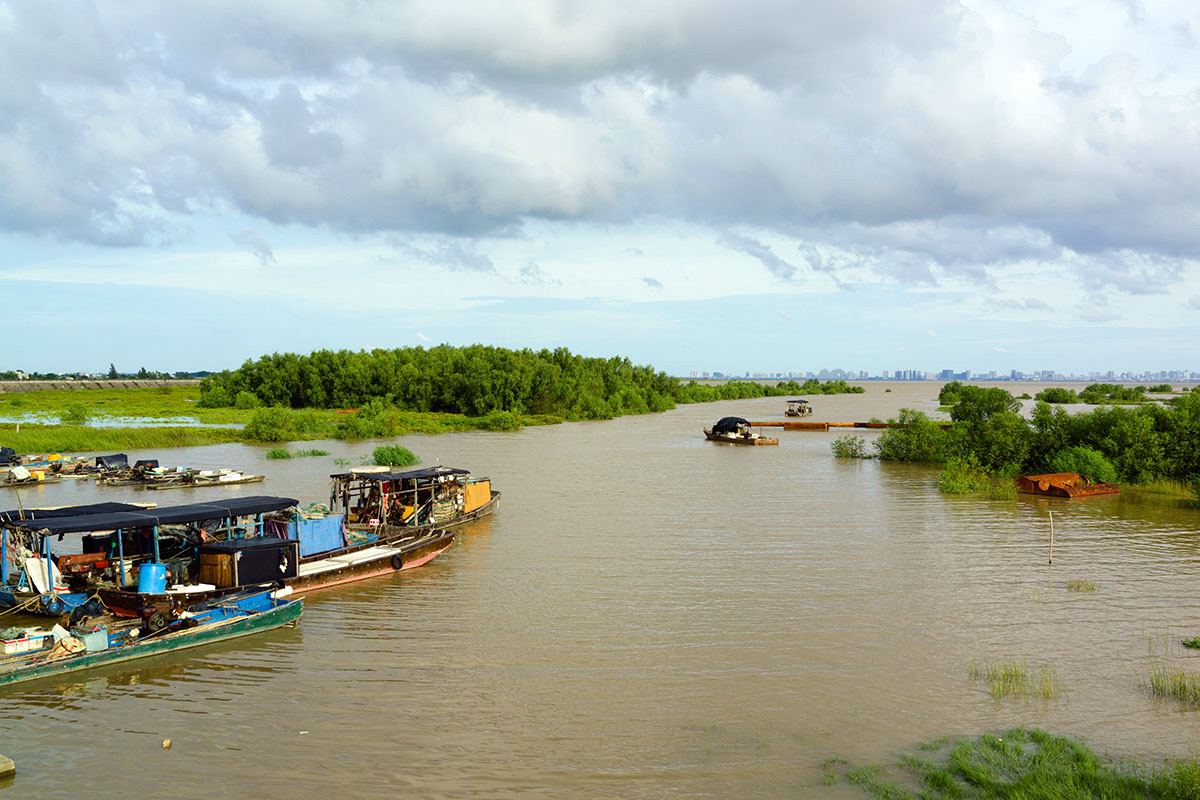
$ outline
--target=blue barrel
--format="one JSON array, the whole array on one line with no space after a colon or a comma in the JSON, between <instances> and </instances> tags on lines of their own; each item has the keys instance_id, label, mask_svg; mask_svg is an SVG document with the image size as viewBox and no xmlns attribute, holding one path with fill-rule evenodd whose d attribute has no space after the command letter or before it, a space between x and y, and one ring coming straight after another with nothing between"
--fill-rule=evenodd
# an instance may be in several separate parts
<instances>
[{"instance_id":1,"label":"blue barrel","mask_svg":"<svg viewBox=\"0 0 1200 800\"><path fill-rule=\"evenodd\" d=\"M164 593L166 589L166 576L167 568L165 564L159 563L145 563L140 566L138 577L138 593L159 594Z\"/></svg>"}]
</instances>

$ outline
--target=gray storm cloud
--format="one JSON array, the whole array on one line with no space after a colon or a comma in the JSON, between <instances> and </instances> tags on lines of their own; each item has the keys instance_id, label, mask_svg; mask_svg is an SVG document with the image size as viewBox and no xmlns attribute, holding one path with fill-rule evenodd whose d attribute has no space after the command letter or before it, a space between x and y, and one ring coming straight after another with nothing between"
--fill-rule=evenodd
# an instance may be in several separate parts
<instances>
[{"instance_id":1,"label":"gray storm cloud","mask_svg":"<svg viewBox=\"0 0 1200 800\"><path fill-rule=\"evenodd\" d=\"M566 2L467 5L451 2L361 5L351 14L337 2L0 3L0 223L2 230L110 245L150 244L179 237L188 217L230 208L251 218L359 233L461 237L512 233L529 219L619 223L653 216L728 229L739 226L828 246L803 253L812 268L836 275L843 267L831 248L902 282L930 282L932 266L983 282L987 269L1020 260L1058 259L1066 248L1095 266L1083 271L1092 291L1155 292L1176 278L1179 260L1200 255L1200 95L1147 84L1153 66L1185 71L1196 68L1195 47L1179 34L1200 24L1195 6L1182 4L1129 18L1130 30L1150 38L1161 30L1164 64L1144 66L1116 51L1076 64L1073 44L1005 6L947 0L858 0L800 8L790 2L725 3L678 0L630 7ZM752 236L725 234L725 242L787 280L797 267ZM458 243L417 253L460 269L493 271L488 258Z\"/></svg>"}]
</instances>

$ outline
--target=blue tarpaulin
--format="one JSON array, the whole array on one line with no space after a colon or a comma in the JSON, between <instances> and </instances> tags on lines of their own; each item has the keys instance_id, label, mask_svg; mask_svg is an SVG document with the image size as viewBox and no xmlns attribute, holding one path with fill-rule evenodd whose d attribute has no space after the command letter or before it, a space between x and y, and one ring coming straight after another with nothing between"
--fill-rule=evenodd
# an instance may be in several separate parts
<instances>
[{"instance_id":1,"label":"blue tarpaulin","mask_svg":"<svg viewBox=\"0 0 1200 800\"><path fill-rule=\"evenodd\" d=\"M294 519L288 523L288 538L300 540L300 556L305 557L323 552L342 548L344 544L342 533L342 515L331 515L318 519Z\"/></svg>"}]
</instances>

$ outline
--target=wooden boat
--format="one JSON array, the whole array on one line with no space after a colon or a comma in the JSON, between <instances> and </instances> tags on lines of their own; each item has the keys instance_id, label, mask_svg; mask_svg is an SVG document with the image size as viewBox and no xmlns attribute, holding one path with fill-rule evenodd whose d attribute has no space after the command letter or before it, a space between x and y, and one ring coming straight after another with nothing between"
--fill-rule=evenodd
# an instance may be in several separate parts
<instances>
[{"instance_id":1,"label":"wooden boat","mask_svg":"<svg viewBox=\"0 0 1200 800\"><path fill-rule=\"evenodd\" d=\"M494 513L502 493L493 489L489 478L471 478L468 469L437 466L398 471L385 468L352 471L331 475L330 509L345 515L348 529L359 532L374 532L385 538L425 530L455 527Z\"/></svg>"},{"instance_id":2,"label":"wooden boat","mask_svg":"<svg viewBox=\"0 0 1200 800\"><path fill-rule=\"evenodd\" d=\"M1120 493L1119 485L1110 483L1089 483L1087 479L1078 473L1054 473L1041 475L1023 476L1016 479L1018 489L1022 492L1068 498L1077 498Z\"/></svg>"},{"instance_id":3,"label":"wooden boat","mask_svg":"<svg viewBox=\"0 0 1200 800\"><path fill-rule=\"evenodd\" d=\"M138 564L154 564L183 577L195 556L196 545L208 538L236 538L262 525L262 515L296 506L296 499L254 496L167 508L147 509L137 505L108 503L32 512L27 510L0 514L0 606L19 607L30 613L56 616L83 605L90 597L106 590L124 591L135 580ZM55 556L51 551L51 540L61 541L68 534L85 534L77 545L83 552Z\"/></svg>"},{"instance_id":4,"label":"wooden boat","mask_svg":"<svg viewBox=\"0 0 1200 800\"><path fill-rule=\"evenodd\" d=\"M269 590L232 596L187 610L173 609L171 614L155 613L143 620L94 624L72 630L70 635L55 643L51 632L27 631L23 637L3 641L4 655L0 655L0 685L65 674L95 667L123 662L239 637L279 627L296 621L302 614L302 601L278 596Z\"/></svg>"},{"instance_id":5,"label":"wooden boat","mask_svg":"<svg viewBox=\"0 0 1200 800\"><path fill-rule=\"evenodd\" d=\"M176 479L147 483L146 488L150 490L161 490L204 487L209 486L227 486L262 482L266 476L253 474L246 474L236 470L223 470L211 475L202 472L196 473L188 472Z\"/></svg>"},{"instance_id":6,"label":"wooden boat","mask_svg":"<svg viewBox=\"0 0 1200 800\"><path fill-rule=\"evenodd\" d=\"M740 445L778 445L779 441L777 438L767 438L753 432L748 421L737 417L726 417L721 419L710 428L703 429L706 438L712 441L722 442Z\"/></svg>"},{"instance_id":7,"label":"wooden boat","mask_svg":"<svg viewBox=\"0 0 1200 800\"><path fill-rule=\"evenodd\" d=\"M8 488L19 488L23 487L57 483L61 478L45 469L35 469L22 466L15 466L9 468L4 481L0 482L0 486Z\"/></svg>"},{"instance_id":8,"label":"wooden boat","mask_svg":"<svg viewBox=\"0 0 1200 800\"><path fill-rule=\"evenodd\" d=\"M146 607L205 601L251 587L285 585L300 593L421 566L451 546L455 533L441 529L406 529L393 534L345 532L341 514L310 518L295 511L296 501L286 497L233 498L217 503L38 518L9 524L15 533L46 544L51 537L83 532L82 553L58 556L57 565L64 577L56 577L69 596L41 591L49 600L29 604L45 613L59 613L77 607L93 596L118 616L136 616ZM50 558L26 562L39 579ZM134 561L141 561L136 583L131 583ZM25 597L14 592L10 602L15 605Z\"/></svg>"},{"instance_id":9,"label":"wooden boat","mask_svg":"<svg viewBox=\"0 0 1200 800\"><path fill-rule=\"evenodd\" d=\"M784 414L789 417L811 416L814 410L806 399L792 399L787 402L787 407Z\"/></svg>"}]
</instances>

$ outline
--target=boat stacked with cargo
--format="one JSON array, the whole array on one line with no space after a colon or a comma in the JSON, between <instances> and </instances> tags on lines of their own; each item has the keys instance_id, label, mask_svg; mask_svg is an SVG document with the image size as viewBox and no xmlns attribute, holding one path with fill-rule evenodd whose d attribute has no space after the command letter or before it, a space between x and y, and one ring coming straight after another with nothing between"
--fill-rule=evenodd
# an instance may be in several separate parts
<instances>
[{"instance_id":1,"label":"boat stacked with cargo","mask_svg":"<svg viewBox=\"0 0 1200 800\"><path fill-rule=\"evenodd\" d=\"M488 479L473 479L465 469L438 467L398 472L389 469L331 475L333 502L302 507L295 498L268 496L234 497L212 502L163 507L118 503L0 512L0 607L62 619L56 645L29 629L13 639L8 655L38 654L0 663L0 684L163 651L164 647L142 648L143 641L173 641L165 650L199 644L227 634L190 634L191 629L208 631L227 616L254 617L271 609L245 606L228 598L312 591L420 566L444 552L454 540L454 527L491 513L500 501ZM104 629L80 627L101 617L117 621ZM67 638L93 643L94 651L70 644L58 647ZM258 624L246 618L237 629L252 632ZM109 650L121 655L91 658Z\"/></svg>"},{"instance_id":2,"label":"boat stacked with cargo","mask_svg":"<svg viewBox=\"0 0 1200 800\"><path fill-rule=\"evenodd\" d=\"M745 419L738 417L723 417L710 428L703 429L707 440L740 445L778 445L779 441L777 438L768 438L754 432L750 423Z\"/></svg>"},{"instance_id":3,"label":"boat stacked with cargo","mask_svg":"<svg viewBox=\"0 0 1200 800\"><path fill-rule=\"evenodd\" d=\"M208 470L183 467L163 467L154 459L139 460L129 467L126 454L96 457L96 474L100 483L107 486L137 486L153 490L193 488L204 486L224 486L262 482L266 476L248 473L242 470L225 468Z\"/></svg>"}]
</instances>

